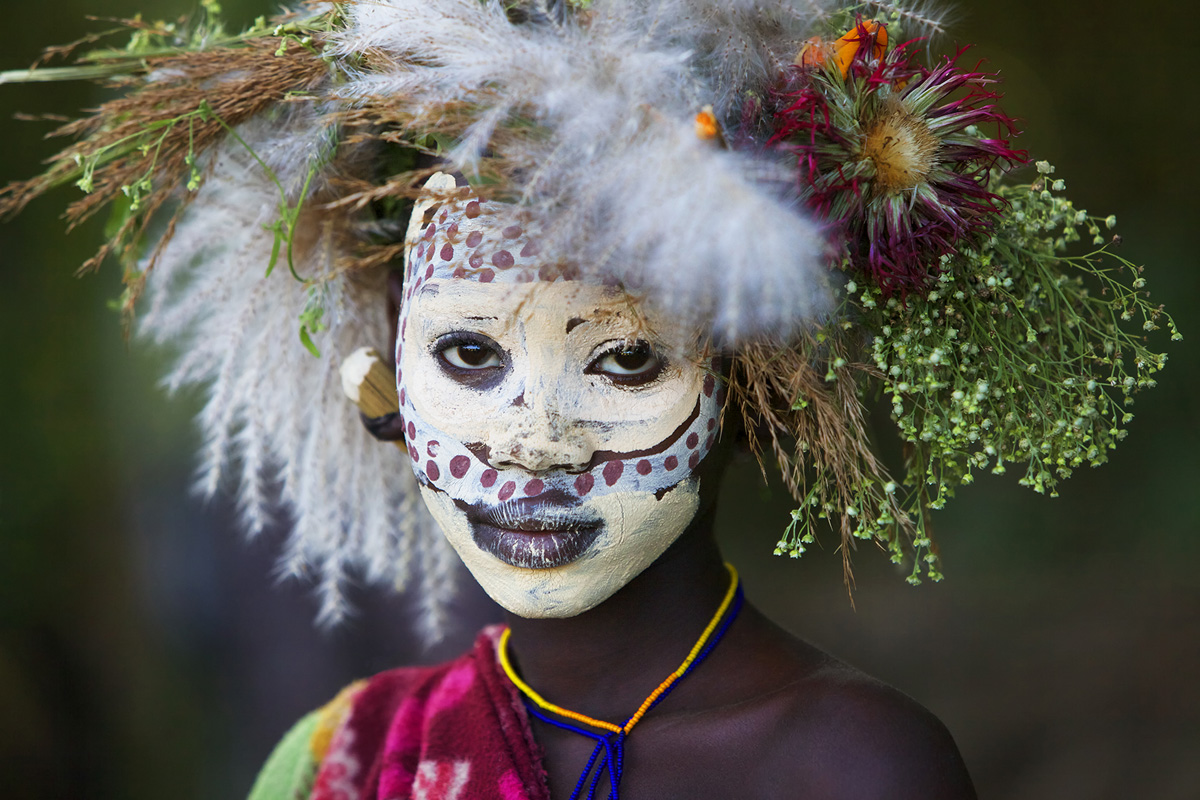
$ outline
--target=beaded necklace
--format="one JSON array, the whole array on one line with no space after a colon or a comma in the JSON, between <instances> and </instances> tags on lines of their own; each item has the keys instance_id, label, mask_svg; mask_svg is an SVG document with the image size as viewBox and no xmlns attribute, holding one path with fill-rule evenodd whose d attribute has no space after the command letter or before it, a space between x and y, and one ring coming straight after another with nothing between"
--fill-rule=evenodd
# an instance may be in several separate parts
<instances>
[{"instance_id":1,"label":"beaded necklace","mask_svg":"<svg viewBox=\"0 0 1200 800\"><path fill-rule=\"evenodd\" d=\"M724 635L741 609L744 597L736 569L731 564L725 563L730 575L730 585L719 607L683 662L645 699L634 714L622 726L601 720L561 707L546 700L521 679L513 668L508 655L508 645L511 629L506 628L501 635L498 648L499 661L506 675L521 692L528 711L540 720L560 728L594 739L597 743L569 800L578 800L584 787L588 783L587 800L594 800L598 784L606 769L610 775L609 800L618 800L618 787L622 773L624 741L638 721L669 694L678 682L704 661ZM550 716L545 712L578 722L598 730L590 730Z\"/></svg>"}]
</instances>

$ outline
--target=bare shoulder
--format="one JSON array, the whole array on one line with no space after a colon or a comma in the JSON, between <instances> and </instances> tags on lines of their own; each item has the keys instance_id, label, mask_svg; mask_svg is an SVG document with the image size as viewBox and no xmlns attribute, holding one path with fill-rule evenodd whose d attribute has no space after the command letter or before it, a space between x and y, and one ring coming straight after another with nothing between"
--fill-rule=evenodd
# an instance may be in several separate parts
<instances>
[{"instance_id":1,"label":"bare shoulder","mask_svg":"<svg viewBox=\"0 0 1200 800\"><path fill-rule=\"evenodd\" d=\"M872 800L974 800L976 794L962 758L950 732L935 715L907 695L827 655L820 666L783 691L777 699L780 718L788 720L774 739L772 763L783 767L784 777L806 787L804 797L826 800Z\"/></svg>"}]
</instances>

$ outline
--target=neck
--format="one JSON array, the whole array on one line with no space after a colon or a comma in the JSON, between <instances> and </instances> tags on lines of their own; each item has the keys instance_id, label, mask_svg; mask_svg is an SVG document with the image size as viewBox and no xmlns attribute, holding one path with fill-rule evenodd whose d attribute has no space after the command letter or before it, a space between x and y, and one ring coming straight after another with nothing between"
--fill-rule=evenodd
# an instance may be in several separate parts
<instances>
[{"instance_id":1,"label":"neck","mask_svg":"<svg viewBox=\"0 0 1200 800\"><path fill-rule=\"evenodd\" d=\"M511 629L510 656L525 681L549 701L591 716L620 724L633 713L649 693L682 662L717 609L729 585L729 576L712 535L710 515L700 517L658 560L609 599L588 612L566 619L525 619L508 614Z\"/></svg>"}]
</instances>

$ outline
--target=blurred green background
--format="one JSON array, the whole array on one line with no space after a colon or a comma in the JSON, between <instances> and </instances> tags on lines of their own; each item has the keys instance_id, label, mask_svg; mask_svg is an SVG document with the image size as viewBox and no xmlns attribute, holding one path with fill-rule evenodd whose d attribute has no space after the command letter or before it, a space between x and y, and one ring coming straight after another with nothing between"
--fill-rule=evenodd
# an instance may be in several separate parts
<instances>
[{"instance_id":1,"label":"blurred green background","mask_svg":"<svg viewBox=\"0 0 1200 800\"><path fill-rule=\"evenodd\" d=\"M1167 347L1171 360L1158 388L1139 397L1131 436L1104 469L1079 473L1054 501L1016 487L1014 476L982 479L936 517L947 580L910 588L879 553L860 547L854 609L847 598L832 544L795 563L768 555L788 508L778 492L759 486L750 464L728 485L721 535L756 601L787 627L907 692L939 714L954 733L984 798L1200 798L1200 367L1195 356L1200 290L1194 247L1200 213L1200 112L1191 92L1199 49L1183 16L1149 18L1128 3L979 0L961 8L946 47L968 42L1007 78L1005 108L1028 128L1019 144L1056 165L1078 206L1118 217L1124 256L1149 265L1150 289L1175 315L1188 340ZM466 583L460 629L433 651L413 642L405 599L359 591L359 614L336 632L316 631L310 586L275 581L276 532L250 544L242 541L227 500L204 505L189 494L198 397L165 398L156 387L162 356L127 342L105 301L120 294L116 269L78 279L71 274L100 241L96 224L66 236L57 216L76 190L61 190L0 229L5 290L0 293L0 780L5 798L208 798L244 796L256 769L287 724L353 678L411 660L437 660L455 652L495 611ZM107 26L84 15L170 17L191 10L181 0L59 0L53 4L7 4L1 69L29 65L43 47ZM48 123L13 121L14 112L73 114L102 100L100 89L84 85L0 86L0 181L28 177L55 148L43 139ZM223 1L235 26L273 9L263 0Z\"/></svg>"}]
</instances>

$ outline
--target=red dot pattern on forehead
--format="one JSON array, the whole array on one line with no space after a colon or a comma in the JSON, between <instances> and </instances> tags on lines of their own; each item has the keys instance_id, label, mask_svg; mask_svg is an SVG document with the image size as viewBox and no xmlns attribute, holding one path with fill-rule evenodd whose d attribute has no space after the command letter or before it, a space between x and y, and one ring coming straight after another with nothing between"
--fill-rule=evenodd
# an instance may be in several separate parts
<instances>
[{"instance_id":1,"label":"red dot pattern on forehead","mask_svg":"<svg viewBox=\"0 0 1200 800\"><path fill-rule=\"evenodd\" d=\"M641 475L648 475L652 470L652 466L649 460L643 459L637 463L636 468L637 472Z\"/></svg>"},{"instance_id":2,"label":"red dot pattern on forehead","mask_svg":"<svg viewBox=\"0 0 1200 800\"><path fill-rule=\"evenodd\" d=\"M678 460L676 456L672 455L667 457L664 461L664 466L667 471L672 471L678 467Z\"/></svg>"},{"instance_id":3,"label":"red dot pattern on forehead","mask_svg":"<svg viewBox=\"0 0 1200 800\"><path fill-rule=\"evenodd\" d=\"M498 472L494 469L489 468L482 473L480 477L480 483L482 487L489 488L494 485L498 477Z\"/></svg>"},{"instance_id":4,"label":"red dot pattern on forehead","mask_svg":"<svg viewBox=\"0 0 1200 800\"><path fill-rule=\"evenodd\" d=\"M427 444L426 449L427 453L430 458L435 458L439 454L440 446L439 442L436 440L430 440Z\"/></svg>"},{"instance_id":5,"label":"red dot pattern on forehead","mask_svg":"<svg viewBox=\"0 0 1200 800\"><path fill-rule=\"evenodd\" d=\"M706 374L704 379L703 386L704 396L711 397L715 388L715 378L710 374Z\"/></svg>"},{"instance_id":6,"label":"red dot pattern on forehead","mask_svg":"<svg viewBox=\"0 0 1200 800\"><path fill-rule=\"evenodd\" d=\"M577 492L581 497L587 494L593 487L594 483L594 479L591 473L585 473L578 475L575 479L574 484Z\"/></svg>"},{"instance_id":7,"label":"red dot pattern on forehead","mask_svg":"<svg viewBox=\"0 0 1200 800\"><path fill-rule=\"evenodd\" d=\"M533 479L528 482L523 490L525 495L531 497L540 494L545 488L543 480L538 479Z\"/></svg>"},{"instance_id":8,"label":"red dot pattern on forehead","mask_svg":"<svg viewBox=\"0 0 1200 800\"><path fill-rule=\"evenodd\" d=\"M687 436L686 441L686 446L690 449L694 449L698 446L699 442L699 438L697 433L693 432Z\"/></svg>"},{"instance_id":9,"label":"red dot pattern on forehead","mask_svg":"<svg viewBox=\"0 0 1200 800\"><path fill-rule=\"evenodd\" d=\"M615 460L607 463L603 469L603 476L607 485L612 487L620 478L624 469L623 461Z\"/></svg>"},{"instance_id":10,"label":"red dot pattern on forehead","mask_svg":"<svg viewBox=\"0 0 1200 800\"><path fill-rule=\"evenodd\" d=\"M457 479L462 479L468 472L470 465L470 459L466 456L462 455L458 455L451 459L450 466L450 472L453 477Z\"/></svg>"},{"instance_id":11,"label":"red dot pattern on forehead","mask_svg":"<svg viewBox=\"0 0 1200 800\"><path fill-rule=\"evenodd\" d=\"M716 418L710 418L707 422L707 431L713 431L716 425Z\"/></svg>"},{"instance_id":12,"label":"red dot pattern on forehead","mask_svg":"<svg viewBox=\"0 0 1200 800\"><path fill-rule=\"evenodd\" d=\"M426 463L426 474L431 481L435 482L440 479L440 470L437 464L432 459Z\"/></svg>"},{"instance_id":13,"label":"red dot pattern on forehead","mask_svg":"<svg viewBox=\"0 0 1200 800\"><path fill-rule=\"evenodd\" d=\"M407 256L410 277L416 272L411 269L414 263L435 264L453 278L487 282L501 279L500 273L511 270L510 280L514 282L578 280L581 274L578 265L541 262L538 257L541 252L540 244L521 221L511 219L518 212L507 207L499 208L489 218L480 205L487 201L469 196L469 189L461 189L466 198L446 201L435 208L432 218L421 231L420 241L414 243ZM409 297L420 287L421 282L439 274L436 270L432 274L422 273L408 283Z\"/></svg>"},{"instance_id":14,"label":"red dot pattern on forehead","mask_svg":"<svg viewBox=\"0 0 1200 800\"><path fill-rule=\"evenodd\" d=\"M512 497L516 488L516 483L513 481L507 481L501 488L498 494L499 500L504 501Z\"/></svg>"},{"instance_id":15,"label":"red dot pattern on forehead","mask_svg":"<svg viewBox=\"0 0 1200 800\"><path fill-rule=\"evenodd\" d=\"M689 457L689 469L695 470L699 462L700 458L700 452L693 452Z\"/></svg>"}]
</instances>

